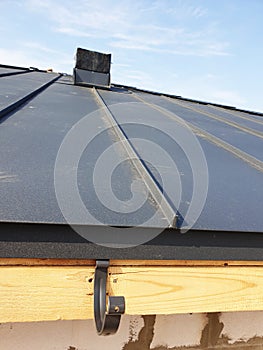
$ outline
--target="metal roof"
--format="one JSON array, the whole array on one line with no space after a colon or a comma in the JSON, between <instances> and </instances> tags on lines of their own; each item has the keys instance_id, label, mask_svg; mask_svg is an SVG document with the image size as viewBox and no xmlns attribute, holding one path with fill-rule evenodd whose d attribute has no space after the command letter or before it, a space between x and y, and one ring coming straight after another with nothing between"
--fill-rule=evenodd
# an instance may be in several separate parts
<instances>
[{"instance_id":1,"label":"metal roof","mask_svg":"<svg viewBox=\"0 0 263 350\"><path fill-rule=\"evenodd\" d=\"M262 114L180 97L152 92L115 84L109 89L99 89L75 86L70 76L18 67L0 66L0 257L86 258L165 259L201 259L256 260L262 258L263 238L262 199L263 195L263 121ZM125 237L117 230L127 228ZM72 191L73 183L78 194ZM113 231L116 241L111 240ZM79 203L88 209L88 214Z\"/></svg>"}]
</instances>

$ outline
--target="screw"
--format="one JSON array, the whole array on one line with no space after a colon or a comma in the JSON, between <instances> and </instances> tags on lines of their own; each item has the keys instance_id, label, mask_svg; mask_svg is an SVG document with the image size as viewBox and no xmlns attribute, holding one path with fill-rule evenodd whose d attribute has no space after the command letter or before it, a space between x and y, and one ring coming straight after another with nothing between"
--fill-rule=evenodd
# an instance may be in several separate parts
<instances>
[{"instance_id":1,"label":"screw","mask_svg":"<svg viewBox=\"0 0 263 350\"><path fill-rule=\"evenodd\" d=\"M116 311L114 312L119 312L119 307L117 306L115 306L114 310Z\"/></svg>"}]
</instances>

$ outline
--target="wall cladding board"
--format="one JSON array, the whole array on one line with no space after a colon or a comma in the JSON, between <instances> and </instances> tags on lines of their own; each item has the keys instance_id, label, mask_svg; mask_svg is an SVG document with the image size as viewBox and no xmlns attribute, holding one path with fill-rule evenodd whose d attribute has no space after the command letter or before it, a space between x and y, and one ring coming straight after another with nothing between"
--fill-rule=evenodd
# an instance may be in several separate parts
<instances>
[{"instance_id":1,"label":"wall cladding board","mask_svg":"<svg viewBox=\"0 0 263 350\"><path fill-rule=\"evenodd\" d=\"M238 312L224 313L194 314L132 316L125 315L122 319L121 326L118 333L114 336L106 337L97 337L93 320L81 321L62 321L0 324L0 350L29 350L33 349L44 350L95 350L99 349L116 350L199 350L226 350L230 349L241 350L263 350L263 311L256 312Z\"/></svg>"}]
</instances>

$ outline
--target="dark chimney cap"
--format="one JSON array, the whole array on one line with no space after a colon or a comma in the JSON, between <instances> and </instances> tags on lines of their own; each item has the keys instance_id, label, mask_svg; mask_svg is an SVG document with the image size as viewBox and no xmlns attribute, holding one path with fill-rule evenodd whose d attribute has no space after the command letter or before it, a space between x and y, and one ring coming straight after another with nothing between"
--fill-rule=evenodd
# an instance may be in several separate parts
<instances>
[{"instance_id":1,"label":"dark chimney cap","mask_svg":"<svg viewBox=\"0 0 263 350\"><path fill-rule=\"evenodd\" d=\"M87 70L95 72L104 73L109 73L110 71L111 59L111 54L107 54L94 51L92 51L80 48L77 48L76 59L76 63L75 67L79 69Z\"/></svg>"}]
</instances>

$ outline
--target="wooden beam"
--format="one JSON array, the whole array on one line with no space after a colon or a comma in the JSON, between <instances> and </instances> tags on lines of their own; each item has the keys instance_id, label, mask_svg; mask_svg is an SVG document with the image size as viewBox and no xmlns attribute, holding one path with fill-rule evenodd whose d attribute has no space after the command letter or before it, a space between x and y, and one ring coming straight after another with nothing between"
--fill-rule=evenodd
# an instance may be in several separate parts
<instances>
[{"instance_id":1,"label":"wooden beam","mask_svg":"<svg viewBox=\"0 0 263 350\"><path fill-rule=\"evenodd\" d=\"M165 314L230 311L263 310L263 266L138 266L118 265L109 267L108 290L110 295L125 295L127 314ZM19 322L67 319L87 319L93 317L93 288L94 266L0 266L0 322Z\"/></svg>"},{"instance_id":2,"label":"wooden beam","mask_svg":"<svg viewBox=\"0 0 263 350\"><path fill-rule=\"evenodd\" d=\"M263 266L263 261L251 261L217 260L111 260L110 263L111 266ZM0 258L0 266L95 266L95 260L76 259L56 259L24 258Z\"/></svg>"}]
</instances>

